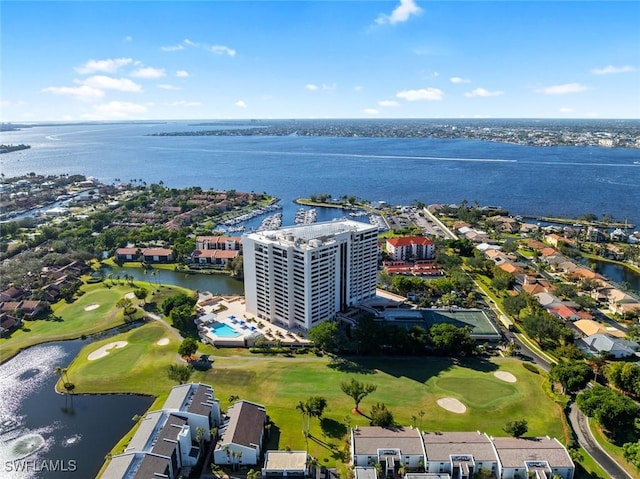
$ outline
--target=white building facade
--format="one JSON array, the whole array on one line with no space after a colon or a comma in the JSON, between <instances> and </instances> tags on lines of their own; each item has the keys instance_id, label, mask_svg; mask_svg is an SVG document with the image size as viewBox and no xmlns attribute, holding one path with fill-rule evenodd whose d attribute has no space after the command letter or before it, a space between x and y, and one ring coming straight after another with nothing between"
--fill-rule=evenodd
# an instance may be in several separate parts
<instances>
[{"instance_id":1,"label":"white building facade","mask_svg":"<svg viewBox=\"0 0 640 479\"><path fill-rule=\"evenodd\" d=\"M350 220L340 220L252 233L243 236L246 311L257 318L280 323L289 328L309 329L323 321L335 318L337 313L366 300L374 298L376 294L378 249L377 242L377 226Z\"/></svg>"}]
</instances>

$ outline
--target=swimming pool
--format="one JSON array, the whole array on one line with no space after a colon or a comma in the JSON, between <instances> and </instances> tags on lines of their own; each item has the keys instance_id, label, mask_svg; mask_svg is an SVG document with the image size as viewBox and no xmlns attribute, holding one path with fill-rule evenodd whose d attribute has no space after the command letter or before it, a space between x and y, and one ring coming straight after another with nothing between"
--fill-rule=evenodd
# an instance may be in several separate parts
<instances>
[{"instance_id":1,"label":"swimming pool","mask_svg":"<svg viewBox=\"0 0 640 479\"><path fill-rule=\"evenodd\" d=\"M222 338L235 338L242 335L235 330L235 329L228 325L223 323L217 323L210 327L210 332L215 335Z\"/></svg>"}]
</instances>

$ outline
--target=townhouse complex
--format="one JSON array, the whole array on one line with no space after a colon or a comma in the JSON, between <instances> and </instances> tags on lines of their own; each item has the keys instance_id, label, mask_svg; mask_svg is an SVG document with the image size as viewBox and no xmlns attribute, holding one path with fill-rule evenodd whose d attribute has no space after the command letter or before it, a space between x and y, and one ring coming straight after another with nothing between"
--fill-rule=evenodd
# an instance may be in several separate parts
<instances>
[{"instance_id":1,"label":"townhouse complex","mask_svg":"<svg viewBox=\"0 0 640 479\"><path fill-rule=\"evenodd\" d=\"M357 427L351 430L351 453L356 479L375 477L372 473L377 463L383 478L395 478L400 476L399 469L403 466L406 478L419 479L472 479L482 468L498 479L512 479L523 478L549 479L560 476L564 479L573 479L575 467L566 449L558 440L547 437L516 438L512 437L494 437L478 432L426 432L410 427L383 428L379 427Z\"/></svg>"}]
</instances>

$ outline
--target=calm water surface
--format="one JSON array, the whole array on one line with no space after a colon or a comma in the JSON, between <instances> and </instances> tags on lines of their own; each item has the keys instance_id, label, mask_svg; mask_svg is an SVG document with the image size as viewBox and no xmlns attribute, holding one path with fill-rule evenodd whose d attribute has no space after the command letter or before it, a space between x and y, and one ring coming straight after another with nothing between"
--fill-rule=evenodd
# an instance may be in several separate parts
<instances>
[{"instance_id":1,"label":"calm water surface","mask_svg":"<svg viewBox=\"0 0 640 479\"><path fill-rule=\"evenodd\" d=\"M335 197L352 194L371 201L384 200L394 204L407 204L415 200L431 203L456 203L464 199L486 205L501 205L516 214L577 216L584 213L611 214L618 219L640 224L640 149L581 147L532 147L491 142L418 138L407 139L393 138L275 137L150 137L149 133L212 129L176 122L158 125L85 125L32 128L17 132L3 132L0 137L3 143L28 143L32 149L0 156L0 169L7 176L21 175L32 171L40 173L77 173L95 177L104 182L135 179L177 187L199 186L206 188L266 192L282 198L286 202L315 193L328 193Z\"/></svg>"},{"instance_id":2,"label":"calm water surface","mask_svg":"<svg viewBox=\"0 0 640 479\"><path fill-rule=\"evenodd\" d=\"M53 373L55 366L66 367L88 341L77 340L46 344L29 348L0 366L0 409L1 421L15 421L17 427L0 435L0 478L66 478L71 477L86 478L95 477L109 451L133 425L132 416L144 413L151 405L152 397L129 395L78 395L68 396L57 394L53 389L58 378Z\"/></svg>"}]
</instances>

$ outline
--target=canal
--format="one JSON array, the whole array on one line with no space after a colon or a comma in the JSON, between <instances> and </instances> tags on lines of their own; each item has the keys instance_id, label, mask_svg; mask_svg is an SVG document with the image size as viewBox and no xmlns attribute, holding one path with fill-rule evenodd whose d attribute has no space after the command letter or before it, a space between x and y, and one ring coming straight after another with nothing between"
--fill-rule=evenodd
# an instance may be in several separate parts
<instances>
[{"instance_id":1,"label":"canal","mask_svg":"<svg viewBox=\"0 0 640 479\"><path fill-rule=\"evenodd\" d=\"M637 294L640 294L640 275L629 268L619 264L593 259L589 259L588 264L598 273L615 282L619 285L628 285L631 290Z\"/></svg>"}]
</instances>

